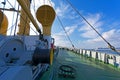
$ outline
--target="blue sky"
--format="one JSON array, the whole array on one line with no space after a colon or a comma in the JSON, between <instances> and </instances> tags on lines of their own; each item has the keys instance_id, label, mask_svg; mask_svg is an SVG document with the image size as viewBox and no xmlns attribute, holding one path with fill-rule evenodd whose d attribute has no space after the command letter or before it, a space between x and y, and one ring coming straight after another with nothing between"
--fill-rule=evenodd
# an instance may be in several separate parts
<instances>
[{"instance_id":1,"label":"blue sky","mask_svg":"<svg viewBox=\"0 0 120 80\"><path fill-rule=\"evenodd\" d=\"M116 47L120 47L120 15L119 17L120 11L120 0L79 0L75 1L73 0L69 0L80 13L89 21L102 36L109 42L114 46ZM57 14L61 20L67 32L70 37L70 38L75 46L75 47L80 48L94 48L103 47L107 47L107 45L89 26L84 21L71 7L66 1L67 0L54 0L52 1L57 4L55 4L55 9ZM65 38L65 33L61 27L57 19L56 19L53 25L52 32L54 34L52 34L56 39L56 45L65 46L66 46L70 47L70 43L66 37Z\"/></svg>"},{"instance_id":2,"label":"blue sky","mask_svg":"<svg viewBox=\"0 0 120 80\"><path fill-rule=\"evenodd\" d=\"M120 0L69 0L80 13L89 21L102 36L109 42L114 46L116 47L120 47L120 14L119 16L120 12ZM66 1L67 0L51 0L52 3L58 17L59 17L63 24L67 33L72 41L76 48L94 48L103 47L107 47L107 44L94 32L84 21L71 7ZM67 47L71 47L71 45L69 41L66 36L66 35L59 22L57 18L56 18L53 24L52 29L52 37L56 38L55 39L55 45L60 46ZM35 8L37 9L39 5L43 4L44 0L35 0L37 5ZM47 0L45 0L45 4L49 4L49 1ZM33 5L32 3L32 7L33 9ZM11 17L9 16L9 18L13 18ZM13 1L15 0L10 0Z\"/></svg>"}]
</instances>

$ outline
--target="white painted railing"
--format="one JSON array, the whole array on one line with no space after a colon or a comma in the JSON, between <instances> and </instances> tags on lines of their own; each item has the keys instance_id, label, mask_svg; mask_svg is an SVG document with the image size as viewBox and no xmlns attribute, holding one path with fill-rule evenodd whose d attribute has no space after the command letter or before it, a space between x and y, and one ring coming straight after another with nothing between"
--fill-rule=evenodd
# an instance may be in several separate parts
<instances>
[{"instance_id":1,"label":"white painted railing","mask_svg":"<svg viewBox=\"0 0 120 80\"><path fill-rule=\"evenodd\" d=\"M111 64L116 67L120 68L120 55L116 54L107 53L103 52L99 52L94 50L89 50L81 49L72 50L78 54L88 57L90 57L101 61L108 64Z\"/></svg>"}]
</instances>

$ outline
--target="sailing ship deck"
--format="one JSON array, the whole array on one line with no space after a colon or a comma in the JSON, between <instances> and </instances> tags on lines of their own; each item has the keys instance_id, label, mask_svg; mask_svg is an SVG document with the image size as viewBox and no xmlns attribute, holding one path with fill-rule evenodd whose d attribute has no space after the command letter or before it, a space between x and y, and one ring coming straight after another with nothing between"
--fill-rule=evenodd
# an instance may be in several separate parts
<instances>
[{"instance_id":1,"label":"sailing ship deck","mask_svg":"<svg viewBox=\"0 0 120 80\"><path fill-rule=\"evenodd\" d=\"M58 56L57 57L54 62L54 63L49 69L41 78L40 80L120 80L120 75L119 77L120 71L118 69L112 66L105 64L104 63L99 61L95 61L95 60L90 58L86 58L80 55L74 53L70 51L64 50L59 50ZM73 78L65 76L59 76L59 71L61 70L59 70L61 65L67 65L73 68L74 69L75 69L74 77L76 78ZM54 75L53 76L53 77L50 76Z\"/></svg>"}]
</instances>

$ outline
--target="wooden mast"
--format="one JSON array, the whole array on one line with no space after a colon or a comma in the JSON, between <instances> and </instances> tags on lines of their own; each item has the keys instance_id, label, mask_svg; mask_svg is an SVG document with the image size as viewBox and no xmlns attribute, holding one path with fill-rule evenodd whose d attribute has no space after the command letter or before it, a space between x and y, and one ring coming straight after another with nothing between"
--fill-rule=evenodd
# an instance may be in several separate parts
<instances>
[{"instance_id":1,"label":"wooden mast","mask_svg":"<svg viewBox=\"0 0 120 80\"><path fill-rule=\"evenodd\" d=\"M37 31L41 34L41 31L37 23L32 15L30 10L24 0L17 0L18 2L21 6L21 7L25 13L26 15L33 24Z\"/></svg>"},{"instance_id":2,"label":"wooden mast","mask_svg":"<svg viewBox=\"0 0 120 80\"><path fill-rule=\"evenodd\" d=\"M27 15L24 11L22 7L21 12L20 21L19 28L18 35L29 35L30 31L30 24L29 26L30 21ZM25 2L27 7L30 9L30 1L28 0L24 0L24 2Z\"/></svg>"}]
</instances>

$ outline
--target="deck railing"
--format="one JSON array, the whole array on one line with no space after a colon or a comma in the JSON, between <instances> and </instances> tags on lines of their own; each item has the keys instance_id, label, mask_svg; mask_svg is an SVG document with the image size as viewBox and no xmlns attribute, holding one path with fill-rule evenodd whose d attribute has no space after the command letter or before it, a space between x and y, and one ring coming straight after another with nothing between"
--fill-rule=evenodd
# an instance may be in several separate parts
<instances>
[{"instance_id":1,"label":"deck railing","mask_svg":"<svg viewBox=\"0 0 120 80\"><path fill-rule=\"evenodd\" d=\"M113 53L114 54L106 52L100 52L95 50L91 50L87 49L89 50L85 49L73 49L75 50L69 49L71 50L77 54L80 55L82 55L88 58L92 58L99 61L104 62L106 64L110 64L114 66L115 67L120 68L120 55L119 55L116 53L117 54Z\"/></svg>"}]
</instances>

